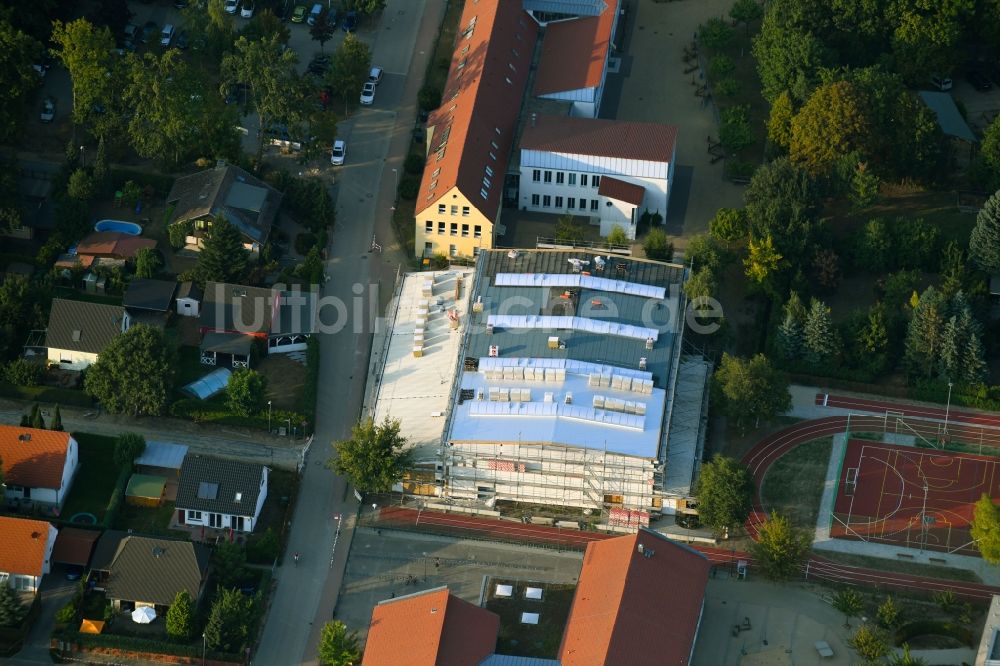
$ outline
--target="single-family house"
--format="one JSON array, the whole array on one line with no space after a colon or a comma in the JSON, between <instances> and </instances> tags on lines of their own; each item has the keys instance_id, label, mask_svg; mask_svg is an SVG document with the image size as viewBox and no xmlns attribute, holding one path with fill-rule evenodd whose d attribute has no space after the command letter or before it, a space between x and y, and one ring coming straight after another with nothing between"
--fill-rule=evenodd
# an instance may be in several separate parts
<instances>
[{"instance_id":1,"label":"single-family house","mask_svg":"<svg viewBox=\"0 0 1000 666\"><path fill-rule=\"evenodd\" d=\"M77 442L69 433L4 425L0 425L0 459L2 463L4 478L4 495L7 501L25 501L52 506L61 506L65 500L77 471L79 458Z\"/></svg>"},{"instance_id":2,"label":"single-family house","mask_svg":"<svg viewBox=\"0 0 1000 666\"><path fill-rule=\"evenodd\" d=\"M48 362L69 370L82 370L97 361L99 355L114 338L128 330L132 322L124 307L81 301L74 301L56 298L52 302L45 338Z\"/></svg>"},{"instance_id":3,"label":"single-family house","mask_svg":"<svg viewBox=\"0 0 1000 666\"><path fill-rule=\"evenodd\" d=\"M173 297L177 289L177 283L172 281L149 279L134 279L126 287L123 299L123 306L134 323L143 323L164 328L172 308Z\"/></svg>"},{"instance_id":4,"label":"single-family house","mask_svg":"<svg viewBox=\"0 0 1000 666\"><path fill-rule=\"evenodd\" d=\"M97 589L104 591L115 610L127 611L144 606L154 607L160 615L164 614L180 591L186 590L197 604L204 590L210 559L210 550L205 546L195 542L134 535L118 531L107 531L99 539L92 558L91 577Z\"/></svg>"},{"instance_id":5,"label":"single-family house","mask_svg":"<svg viewBox=\"0 0 1000 666\"><path fill-rule=\"evenodd\" d=\"M188 454L182 465L175 503L178 523L241 532L252 532L255 527L267 494L268 468L259 464L236 460Z\"/></svg>"},{"instance_id":6,"label":"single-family house","mask_svg":"<svg viewBox=\"0 0 1000 666\"><path fill-rule=\"evenodd\" d=\"M239 167L220 162L217 166L198 173L176 179L166 200L167 206L173 209L169 224L193 222L194 232L187 240L188 247L194 250L201 250L202 239L216 217L224 217L241 232L246 249L257 254L268 238L282 199L282 193Z\"/></svg>"},{"instance_id":7,"label":"single-family house","mask_svg":"<svg viewBox=\"0 0 1000 666\"><path fill-rule=\"evenodd\" d=\"M0 584L6 584L18 591L27 592L37 592L41 584L42 577L51 571L52 555L57 536L57 529L48 522L1 516L0 517Z\"/></svg>"},{"instance_id":8,"label":"single-family house","mask_svg":"<svg viewBox=\"0 0 1000 666\"><path fill-rule=\"evenodd\" d=\"M186 281L181 283L176 295L176 300L177 314L182 316L193 317L198 317L200 314L200 309L203 293L200 287L191 281Z\"/></svg>"}]
</instances>

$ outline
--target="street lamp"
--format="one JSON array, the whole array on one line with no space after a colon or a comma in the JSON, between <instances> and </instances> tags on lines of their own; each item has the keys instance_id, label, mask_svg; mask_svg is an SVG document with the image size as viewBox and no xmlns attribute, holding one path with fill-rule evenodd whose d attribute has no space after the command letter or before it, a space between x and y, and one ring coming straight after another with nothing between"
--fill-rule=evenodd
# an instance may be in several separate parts
<instances>
[{"instance_id":1,"label":"street lamp","mask_svg":"<svg viewBox=\"0 0 1000 666\"><path fill-rule=\"evenodd\" d=\"M953 386L953 382L949 380L948 384L948 388L949 388L946 408L946 412L944 426L944 434L947 435L948 429L948 424L950 412L950 402L952 391Z\"/></svg>"},{"instance_id":2,"label":"street lamp","mask_svg":"<svg viewBox=\"0 0 1000 666\"><path fill-rule=\"evenodd\" d=\"M268 425L269 435L271 435L271 426L272 406L272 402L270 399L268 402Z\"/></svg>"},{"instance_id":3,"label":"street lamp","mask_svg":"<svg viewBox=\"0 0 1000 666\"><path fill-rule=\"evenodd\" d=\"M81 167L85 167L85 146L81 144L80 148L81 160Z\"/></svg>"},{"instance_id":4,"label":"street lamp","mask_svg":"<svg viewBox=\"0 0 1000 666\"><path fill-rule=\"evenodd\" d=\"M395 183L393 195L393 205L390 209L394 211L398 200L399 176L397 168L391 168L394 175L394 183Z\"/></svg>"},{"instance_id":5,"label":"street lamp","mask_svg":"<svg viewBox=\"0 0 1000 666\"><path fill-rule=\"evenodd\" d=\"M205 666L206 660L206 633L203 632L202 639L203 637L203 658L202 660L203 666Z\"/></svg>"}]
</instances>

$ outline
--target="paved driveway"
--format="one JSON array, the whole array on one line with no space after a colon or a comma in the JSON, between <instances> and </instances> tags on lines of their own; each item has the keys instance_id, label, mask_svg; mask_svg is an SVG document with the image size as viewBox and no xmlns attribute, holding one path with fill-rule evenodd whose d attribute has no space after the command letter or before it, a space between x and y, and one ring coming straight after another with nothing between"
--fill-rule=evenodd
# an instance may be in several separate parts
<instances>
[{"instance_id":1,"label":"paved driveway","mask_svg":"<svg viewBox=\"0 0 1000 666\"><path fill-rule=\"evenodd\" d=\"M49 652L50 636L53 630L55 613L71 599L77 583L66 580L64 574L64 568L58 564L52 573L44 577L41 588L42 602L41 612L30 632L25 647L7 663L20 665L45 664L52 664Z\"/></svg>"}]
</instances>

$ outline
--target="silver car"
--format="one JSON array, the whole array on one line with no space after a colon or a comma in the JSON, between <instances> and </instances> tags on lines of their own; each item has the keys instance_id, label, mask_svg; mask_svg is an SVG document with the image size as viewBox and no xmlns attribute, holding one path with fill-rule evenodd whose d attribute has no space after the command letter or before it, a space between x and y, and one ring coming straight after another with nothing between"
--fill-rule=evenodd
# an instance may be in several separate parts
<instances>
[{"instance_id":1,"label":"silver car","mask_svg":"<svg viewBox=\"0 0 1000 666\"><path fill-rule=\"evenodd\" d=\"M375 84L369 81L364 83L360 98L360 103L363 105L372 105L374 101L375 91Z\"/></svg>"},{"instance_id":2,"label":"silver car","mask_svg":"<svg viewBox=\"0 0 1000 666\"><path fill-rule=\"evenodd\" d=\"M332 145L331 158L331 165L343 165L346 157L346 141L337 138Z\"/></svg>"}]
</instances>

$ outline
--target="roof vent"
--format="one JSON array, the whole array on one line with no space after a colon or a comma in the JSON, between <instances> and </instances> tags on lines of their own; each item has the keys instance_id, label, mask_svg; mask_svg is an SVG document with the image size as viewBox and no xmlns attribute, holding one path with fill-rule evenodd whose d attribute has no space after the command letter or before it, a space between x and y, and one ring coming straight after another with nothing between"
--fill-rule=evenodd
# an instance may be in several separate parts
<instances>
[{"instance_id":1,"label":"roof vent","mask_svg":"<svg viewBox=\"0 0 1000 666\"><path fill-rule=\"evenodd\" d=\"M40 538L41 537L41 533L37 531L33 531L31 534L31 538L36 540Z\"/></svg>"},{"instance_id":2,"label":"roof vent","mask_svg":"<svg viewBox=\"0 0 1000 666\"><path fill-rule=\"evenodd\" d=\"M31 440L31 434L29 433L26 433L19 435L18 440L22 442L30 442Z\"/></svg>"},{"instance_id":3,"label":"roof vent","mask_svg":"<svg viewBox=\"0 0 1000 666\"><path fill-rule=\"evenodd\" d=\"M157 546L152 547L152 555L158 559L165 553L165 549Z\"/></svg>"},{"instance_id":4,"label":"roof vent","mask_svg":"<svg viewBox=\"0 0 1000 666\"><path fill-rule=\"evenodd\" d=\"M242 497L242 493L240 492L236 492L235 495L235 499L234 501L238 503L241 502Z\"/></svg>"},{"instance_id":5,"label":"roof vent","mask_svg":"<svg viewBox=\"0 0 1000 666\"><path fill-rule=\"evenodd\" d=\"M431 611L432 614L437 613L438 609L436 608L432 608Z\"/></svg>"},{"instance_id":6,"label":"roof vent","mask_svg":"<svg viewBox=\"0 0 1000 666\"><path fill-rule=\"evenodd\" d=\"M637 546L637 550L639 554L643 554L644 550L644 545L641 543L640 542Z\"/></svg>"},{"instance_id":7,"label":"roof vent","mask_svg":"<svg viewBox=\"0 0 1000 666\"><path fill-rule=\"evenodd\" d=\"M80 329L76 329L72 331L72 340L76 342L78 342L81 340L82 332Z\"/></svg>"}]
</instances>

